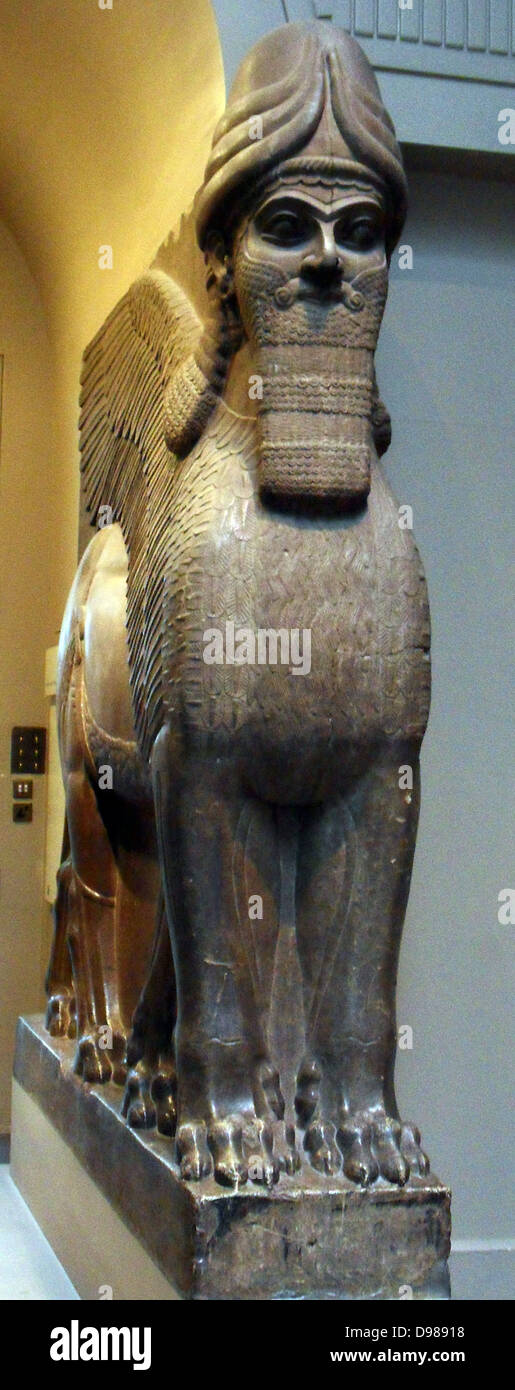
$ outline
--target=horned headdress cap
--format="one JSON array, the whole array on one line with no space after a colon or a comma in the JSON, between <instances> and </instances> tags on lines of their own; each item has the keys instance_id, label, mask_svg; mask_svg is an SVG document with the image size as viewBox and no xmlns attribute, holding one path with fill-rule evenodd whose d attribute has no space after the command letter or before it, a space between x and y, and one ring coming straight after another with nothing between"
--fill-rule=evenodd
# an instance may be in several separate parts
<instances>
[{"instance_id":1,"label":"horned headdress cap","mask_svg":"<svg viewBox=\"0 0 515 1390\"><path fill-rule=\"evenodd\" d=\"M345 31L327 22L290 24L268 34L250 51L238 70L224 116L216 128L204 183L195 201L198 243L204 250L210 231L224 229L240 214L281 167L286 174L289 160L299 155L310 170L321 169L373 183L384 195L387 209L387 249L391 253L401 233L407 209L407 185L393 125L383 105L373 70L361 48Z\"/></svg>"}]
</instances>

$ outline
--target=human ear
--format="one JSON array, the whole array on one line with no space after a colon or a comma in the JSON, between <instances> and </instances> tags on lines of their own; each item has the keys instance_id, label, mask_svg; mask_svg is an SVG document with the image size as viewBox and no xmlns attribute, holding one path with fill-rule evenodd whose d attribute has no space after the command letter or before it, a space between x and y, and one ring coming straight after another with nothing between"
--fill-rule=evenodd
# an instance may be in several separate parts
<instances>
[{"instance_id":1,"label":"human ear","mask_svg":"<svg viewBox=\"0 0 515 1390\"><path fill-rule=\"evenodd\" d=\"M217 232L211 232L207 240L205 250L205 258L209 271L209 278L215 283L221 298L225 298L232 293L233 281L232 262L223 236Z\"/></svg>"}]
</instances>

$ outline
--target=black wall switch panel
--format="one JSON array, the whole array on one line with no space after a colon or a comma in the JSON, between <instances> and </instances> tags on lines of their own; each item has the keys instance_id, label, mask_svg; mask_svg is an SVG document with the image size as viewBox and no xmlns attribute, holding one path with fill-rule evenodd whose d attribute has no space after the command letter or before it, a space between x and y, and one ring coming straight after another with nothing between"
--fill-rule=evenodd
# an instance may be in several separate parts
<instances>
[{"instance_id":1,"label":"black wall switch panel","mask_svg":"<svg viewBox=\"0 0 515 1390\"><path fill-rule=\"evenodd\" d=\"M12 818L14 822L32 822L33 816L33 807L31 802L27 803L18 802L14 802L12 808Z\"/></svg>"},{"instance_id":2,"label":"black wall switch panel","mask_svg":"<svg viewBox=\"0 0 515 1390\"><path fill-rule=\"evenodd\" d=\"M24 801L31 800L33 796L33 784L32 779L19 779L13 780L12 787L12 796L14 801Z\"/></svg>"},{"instance_id":3,"label":"black wall switch panel","mask_svg":"<svg viewBox=\"0 0 515 1390\"><path fill-rule=\"evenodd\" d=\"M46 729L41 727L16 727L12 729L11 742L11 774L41 774L45 772L46 743Z\"/></svg>"}]
</instances>

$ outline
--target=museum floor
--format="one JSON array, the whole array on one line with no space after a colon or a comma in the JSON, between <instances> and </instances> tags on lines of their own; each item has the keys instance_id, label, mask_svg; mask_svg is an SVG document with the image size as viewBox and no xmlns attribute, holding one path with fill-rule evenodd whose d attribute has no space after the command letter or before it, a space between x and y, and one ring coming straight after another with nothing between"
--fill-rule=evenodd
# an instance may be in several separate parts
<instances>
[{"instance_id":1,"label":"museum floor","mask_svg":"<svg viewBox=\"0 0 515 1390\"><path fill-rule=\"evenodd\" d=\"M78 1297L69 1279L11 1179L8 1165L1 1164L0 1172L0 1300L19 1301L52 1300L72 1300Z\"/></svg>"},{"instance_id":2,"label":"museum floor","mask_svg":"<svg viewBox=\"0 0 515 1390\"><path fill-rule=\"evenodd\" d=\"M11 1179L8 1164L0 1164L0 1301L49 1301L76 1300L78 1295ZM514 1253L509 1250L490 1250L470 1251L456 1250L451 1257L451 1277L454 1299L507 1301L513 1298Z\"/></svg>"}]
</instances>

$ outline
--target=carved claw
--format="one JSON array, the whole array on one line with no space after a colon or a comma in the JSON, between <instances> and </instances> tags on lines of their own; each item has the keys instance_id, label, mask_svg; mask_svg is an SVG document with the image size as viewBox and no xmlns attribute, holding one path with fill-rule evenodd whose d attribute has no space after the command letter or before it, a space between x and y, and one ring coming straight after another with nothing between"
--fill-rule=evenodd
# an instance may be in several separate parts
<instances>
[{"instance_id":1,"label":"carved claw","mask_svg":"<svg viewBox=\"0 0 515 1390\"><path fill-rule=\"evenodd\" d=\"M244 1159L248 1170L248 1178L252 1181L271 1187L278 1181L280 1169L278 1157L274 1152L274 1129L271 1124L261 1119L257 1119L243 1125L242 1136L242 1146Z\"/></svg>"},{"instance_id":2,"label":"carved claw","mask_svg":"<svg viewBox=\"0 0 515 1390\"><path fill-rule=\"evenodd\" d=\"M177 1130L176 1145L177 1156L180 1166L181 1176L187 1181L198 1181L202 1178L209 1176L213 1168L213 1162L207 1144L207 1127L203 1122L196 1124L181 1124Z\"/></svg>"},{"instance_id":3,"label":"carved claw","mask_svg":"<svg viewBox=\"0 0 515 1390\"><path fill-rule=\"evenodd\" d=\"M397 1121L386 1119L384 1123L374 1126L372 1134L374 1152L379 1165L380 1174L387 1181L400 1186L405 1184L409 1176L409 1167L400 1150L401 1127Z\"/></svg>"},{"instance_id":4,"label":"carved claw","mask_svg":"<svg viewBox=\"0 0 515 1390\"><path fill-rule=\"evenodd\" d=\"M173 1137L176 1125L176 1107L175 1098L176 1078L175 1067L172 1061L160 1061L158 1068L152 1077L151 1090L151 1097L155 1104L157 1116L157 1126L158 1132L167 1137Z\"/></svg>"},{"instance_id":5,"label":"carved claw","mask_svg":"<svg viewBox=\"0 0 515 1390\"><path fill-rule=\"evenodd\" d=\"M248 1165L245 1161L243 1153L243 1131L241 1121L236 1117L228 1117L209 1126L208 1135L208 1144L213 1157L215 1178L221 1185L233 1187L246 1182L248 1178Z\"/></svg>"},{"instance_id":6,"label":"carved claw","mask_svg":"<svg viewBox=\"0 0 515 1390\"><path fill-rule=\"evenodd\" d=\"M343 1170L346 1177L352 1182L365 1187L371 1185L379 1175L379 1165L372 1152L372 1134L370 1125L359 1126L348 1124L340 1127L337 1134L338 1143L343 1155Z\"/></svg>"},{"instance_id":7,"label":"carved claw","mask_svg":"<svg viewBox=\"0 0 515 1390\"><path fill-rule=\"evenodd\" d=\"M295 1129L292 1125L288 1125L282 1122L277 1122L273 1127L273 1148L279 1167L279 1171L291 1176L301 1168L301 1157L296 1145Z\"/></svg>"},{"instance_id":8,"label":"carved claw","mask_svg":"<svg viewBox=\"0 0 515 1390\"><path fill-rule=\"evenodd\" d=\"M319 1101L319 1089L321 1078L321 1071L317 1061L313 1058L308 1057L303 1060L297 1078L297 1087L295 1101L295 1106L301 1128L305 1128L313 1118Z\"/></svg>"},{"instance_id":9,"label":"carved claw","mask_svg":"<svg viewBox=\"0 0 515 1390\"><path fill-rule=\"evenodd\" d=\"M304 1147L309 1156L311 1164L316 1170L329 1176L333 1175L341 1169L341 1157L336 1144L334 1126L330 1124L324 1124L316 1122L307 1127L304 1142Z\"/></svg>"},{"instance_id":10,"label":"carved claw","mask_svg":"<svg viewBox=\"0 0 515 1390\"><path fill-rule=\"evenodd\" d=\"M150 1129L156 1126L157 1120L157 1112L151 1096L151 1073L148 1067L141 1061L128 1072L122 1106L122 1114L127 1120L130 1127Z\"/></svg>"},{"instance_id":11,"label":"carved claw","mask_svg":"<svg viewBox=\"0 0 515 1390\"><path fill-rule=\"evenodd\" d=\"M409 1166L410 1172L417 1176L424 1176L430 1171L430 1160L422 1148L420 1132L415 1125L403 1124L401 1128L401 1136L400 1145L402 1154Z\"/></svg>"},{"instance_id":12,"label":"carved claw","mask_svg":"<svg viewBox=\"0 0 515 1390\"><path fill-rule=\"evenodd\" d=\"M285 1104L280 1085L279 1071L267 1060L260 1063L257 1069L255 1088L256 1109L259 1114L269 1114L281 1121L284 1116Z\"/></svg>"}]
</instances>

